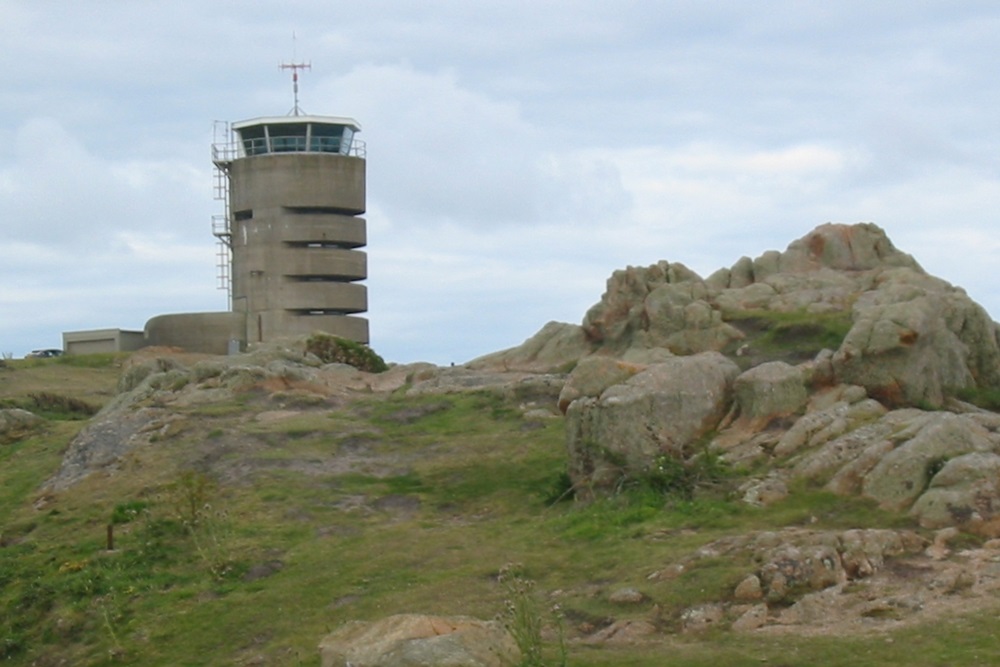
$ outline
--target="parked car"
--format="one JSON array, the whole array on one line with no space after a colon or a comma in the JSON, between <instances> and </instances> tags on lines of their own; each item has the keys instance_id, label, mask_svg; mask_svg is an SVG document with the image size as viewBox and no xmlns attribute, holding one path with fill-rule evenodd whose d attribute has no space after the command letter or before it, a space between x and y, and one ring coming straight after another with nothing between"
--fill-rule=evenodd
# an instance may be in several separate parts
<instances>
[{"instance_id":1,"label":"parked car","mask_svg":"<svg viewBox=\"0 0 1000 667\"><path fill-rule=\"evenodd\" d=\"M62 355L63 351L59 349L41 349L39 350L33 350L26 355L26 358L47 358L58 357Z\"/></svg>"}]
</instances>

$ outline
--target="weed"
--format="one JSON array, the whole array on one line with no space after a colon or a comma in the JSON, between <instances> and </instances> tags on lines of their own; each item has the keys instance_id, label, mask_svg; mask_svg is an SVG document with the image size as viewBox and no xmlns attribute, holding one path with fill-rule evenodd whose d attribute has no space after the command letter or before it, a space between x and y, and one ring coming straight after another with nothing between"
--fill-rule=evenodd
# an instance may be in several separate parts
<instances>
[{"instance_id":1,"label":"weed","mask_svg":"<svg viewBox=\"0 0 1000 667\"><path fill-rule=\"evenodd\" d=\"M508 564L500 570L498 580L504 591L504 609L500 616L505 627L519 649L521 658L518 667L545 667L549 664L546 660L545 642L543 638L543 627L545 619L542 611L543 603L539 600L534 582L524 576L522 566L515 564ZM550 610L557 635L557 647L558 656L554 664L562 667L566 666L567 652L562 618L557 607Z\"/></svg>"},{"instance_id":2,"label":"weed","mask_svg":"<svg viewBox=\"0 0 1000 667\"><path fill-rule=\"evenodd\" d=\"M733 474L727 463L716 453L706 447L698 454L687 458L677 454L668 453L659 455L649 467L637 473L625 473L622 482L618 485L620 489L635 489L651 491L659 496L689 501L694 499L696 492L702 489L716 488Z\"/></svg>"},{"instance_id":3,"label":"weed","mask_svg":"<svg viewBox=\"0 0 1000 667\"><path fill-rule=\"evenodd\" d=\"M205 516L206 511L210 509L210 501L217 489L217 483L206 474L190 470L180 472L179 478L170 488L171 502L177 518L186 526L195 527L199 525Z\"/></svg>"}]
</instances>

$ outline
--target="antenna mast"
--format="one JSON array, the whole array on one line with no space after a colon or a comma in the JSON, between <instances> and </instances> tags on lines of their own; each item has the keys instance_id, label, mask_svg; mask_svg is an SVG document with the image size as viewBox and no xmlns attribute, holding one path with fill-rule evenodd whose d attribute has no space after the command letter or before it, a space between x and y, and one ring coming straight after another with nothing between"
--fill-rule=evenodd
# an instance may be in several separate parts
<instances>
[{"instance_id":1,"label":"antenna mast","mask_svg":"<svg viewBox=\"0 0 1000 667\"><path fill-rule=\"evenodd\" d=\"M294 99L294 108L288 115L298 116L303 112L299 105L298 92L298 69L307 70L311 69L311 63L307 63L295 62L295 50L294 46L296 37L293 31L293 62L289 63L281 63L279 67L283 70L288 69L292 69L292 75Z\"/></svg>"},{"instance_id":2,"label":"antenna mast","mask_svg":"<svg viewBox=\"0 0 1000 667\"><path fill-rule=\"evenodd\" d=\"M280 66L281 69L291 69L292 73L294 100L294 109L288 114L291 115L297 116L302 113L302 109L300 108L298 94L298 70L301 69L307 70L312 68L310 63L296 63L282 63Z\"/></svg>"}]
</instances>

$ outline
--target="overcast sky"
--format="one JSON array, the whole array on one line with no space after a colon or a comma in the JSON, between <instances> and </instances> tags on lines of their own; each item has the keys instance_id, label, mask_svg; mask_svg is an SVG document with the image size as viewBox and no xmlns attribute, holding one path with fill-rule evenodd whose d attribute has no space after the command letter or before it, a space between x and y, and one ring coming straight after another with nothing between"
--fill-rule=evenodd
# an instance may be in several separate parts
<instances>
[{"instance_id":1,"label":"overcast sky","mask_svg":"<svg viewBox=\"0 0 1000 667\"><path fill-rule=\"evenodd\" d=\"M213 121L287 114L293 106L290 76L278 64L295 60L312 63L300 76L300 102L306 113L355 117L367 142L369 314L372 347L389 361L460 362L521 343L550 320L579 323L616 268L680 261L704 276L770 249L781 250L822 222L875 222L931 273L963 287L997 319L1000 297L994 286L1000 204L1000 3L992 1L564 0L371 0L337 3L326 0L75 0L0 0L0 305L0 352L22 356L32 348L61 346L61 331L114 327L139 330L157 314L227 309L226 292L219 290L211 216L223 211L212 190Z\"/></svg>"}]
</instances>

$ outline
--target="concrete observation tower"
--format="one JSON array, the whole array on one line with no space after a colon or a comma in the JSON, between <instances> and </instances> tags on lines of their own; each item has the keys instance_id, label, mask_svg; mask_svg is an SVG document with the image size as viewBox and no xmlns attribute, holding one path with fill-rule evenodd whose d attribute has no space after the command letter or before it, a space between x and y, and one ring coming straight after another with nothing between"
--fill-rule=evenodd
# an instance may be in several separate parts
<instances>
[{"instance_id":1,"label":"concrete observation tower","mask_svg":"<svg viewBox=\"0 0 1000 667\"><path fill-rule=\"evenodd\" d=\"M369 340L368 320L356 314L367 312L367 288L361 282L367 275L366 235L366 175L365 143L355 138L361 127L353 118L301 114L298 102L297 70L310 67L304 63L281 66L292 70L296 105L289 115L217 124L212 160L216 168L216 198L225 202L225 214L213 217L213 232L219 240L219 287L229 290L231 312L245 314L243 345L322 331L367 344Z\"/></svg>"}]
</instances>

